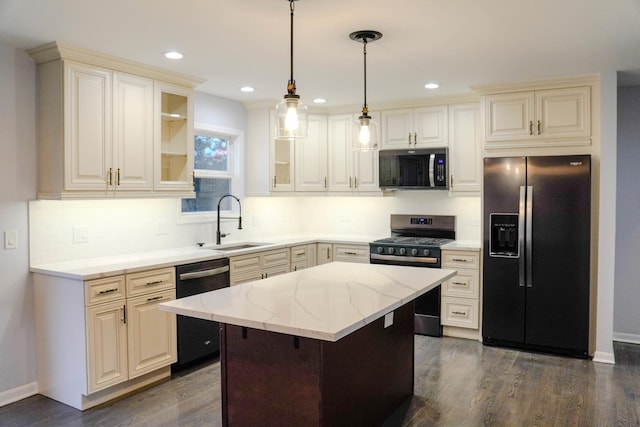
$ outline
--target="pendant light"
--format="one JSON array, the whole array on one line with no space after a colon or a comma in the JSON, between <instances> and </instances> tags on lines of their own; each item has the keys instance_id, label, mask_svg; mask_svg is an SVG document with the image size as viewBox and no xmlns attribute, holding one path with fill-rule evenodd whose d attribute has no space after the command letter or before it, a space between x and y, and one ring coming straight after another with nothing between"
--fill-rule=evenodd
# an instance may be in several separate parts
<instances>
[{"instance_id":1,"label":"pendant light","mask_svg":"<svg viewBox=\"0 0 640 427\"><path fill-rule=\"evenodd\" d=\"M367 88L366 84L367 70L366 61L367 49L367 43L380 39L382 37L382 33L370 30L363 30L354 32L349 35L350 39L363 43L364 69L364 99L362 113L358 118L355 124L356 134L353 140L352 149L359 151L367 151L376 150L378 147L377 137L378 139L377 123L374 122L369 114L367 102Z\"/></svg>"},{"instance_id":2,"label":"pendant light","mask_svg":"<svg viewBox=\"0 0 640 427\"><path fill-rule=\"evenodd\" d=\"M296 85L293 74L293 35L294 13L294 2L299 0L289 0L290 6L290 78L287 85L287 91L282 101L276 106L277 119L276 138L281 139L293 139L306 138L308 134L308 125L307 106L300 101L300 96L296 94Z\"/></svg>"}]
</instances>

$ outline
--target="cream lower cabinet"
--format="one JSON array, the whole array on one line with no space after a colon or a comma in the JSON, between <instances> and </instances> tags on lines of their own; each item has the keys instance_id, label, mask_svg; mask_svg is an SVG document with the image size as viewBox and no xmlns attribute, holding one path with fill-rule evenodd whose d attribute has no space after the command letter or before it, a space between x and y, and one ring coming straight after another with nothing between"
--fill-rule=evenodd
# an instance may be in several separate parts
<instances>
[{"instance_id":1,"label":"cream lower cabinet","mask_svg":"<svg viewBox=\"0 0 640 427\"><path fill-rule=\"evenodd\" d=\"M464 250L442 250L442 268L449 268L457 270L457 275L442 284L441 295L441 320L444 335L467 338L480 339L479 327L480 323L480 252Z\"/></svg>"},{"instance_id":2,"label":"cream lower cabinet","mask_svg":"<svg viewBox=\"0 0 640 427\"><path fill-rule=\"evenodd\" d=\"M345 244L333 243L333 261L349 262L364 263L369 263L369 244L365 245Z\"/></svg>"},{"instance_id":3,"label":"cream lower cabinet","mask_svg":"<svg viewBox=\"0 0 640 427\"><path fill-rule=\"evenodd\" d=\"M333 260L333 243L316 243L316 265L320 265L332 262Z\"/></svg>"},{"instance_id":4,"label":"cream lower cabinet","mask_svg":"<svg viewBox=\"0 0 640 427\"><path fill-rule=\"evenodd\" d=\"M242 283L262 279L276 275L290 272L290 248L284 248L282 249L277 249L230 257L229 261L230 265L230 283L232 286Z\"/></svg>"},{"instance_id":5,"label":"cream lower cabinet","mask_svg":"<svg viewBox=\"0 0 640 427\"><path fill-rule=\"evenodd\" d=\"M177 360L176 327L175 314L159 311L158 303L175 299L175 271L173 267L86 281L34 273L34 301L35 307L37 374L39 393L83 411L170 376L170 364Z\"/></svg>"},{"instance_id":6,"label":"cream lower cabinet","mask_svg":"<svg viewBox=\"0 0 640 427\"><path fill-rule=\"evenodd\" d=\"M308 244L306 245L300 245L291 247L290 250L291 271L295 271L306 268L311 267L316 265L316 260L317 256L316 251L316 244Z\"/></svg>"}]
</instances>

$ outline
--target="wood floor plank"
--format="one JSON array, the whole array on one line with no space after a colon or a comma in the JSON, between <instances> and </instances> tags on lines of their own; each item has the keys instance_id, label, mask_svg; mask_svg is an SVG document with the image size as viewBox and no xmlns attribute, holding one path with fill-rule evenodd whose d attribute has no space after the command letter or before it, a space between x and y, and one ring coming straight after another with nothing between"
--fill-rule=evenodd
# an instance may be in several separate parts
<instances>
[{"instance_id":1,"label":"wood floor plank","mask_svg":"<svg viewBox=\"0 0 640 427\"><path fill-rule=\"evenodd\" d=\"M414 396L406 402L384 423L383 427L466 426L581 426L640 426L640 345L614 343L617 365L600 364L585 360L553 356L485 346L477 342L461 339L415 336L416 358ZM216 361L173 376L171 380L107 405L82 412L39 395L0 408L0 427L26 426L48 427L67 426L163 426L216 427L221 425L220 388L220 363Z\"/></svg>"}]
</instances>

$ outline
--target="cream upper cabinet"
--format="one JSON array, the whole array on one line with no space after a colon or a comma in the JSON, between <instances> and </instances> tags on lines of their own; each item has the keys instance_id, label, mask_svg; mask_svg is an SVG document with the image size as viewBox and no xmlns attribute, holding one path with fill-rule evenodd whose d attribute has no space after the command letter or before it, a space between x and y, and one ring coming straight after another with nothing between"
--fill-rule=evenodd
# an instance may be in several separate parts
<instances>
[{"instance_id":1,"label":"cream upper cabinet","mask_svg":"<svg viewBox=\"0 0 640 427\"><path fill-rule=\"evenodd\" d=\"M480 191L482 178L481 137L481 122L480 105L476 103L456 104L449 105L449 138L450 142L449 151L450 185L450 192L461 194Z\"/></svg>"},{"instance_id":2,"label":"cream upper cabinet","mask_svg":"<svg viewBox=\"0 0 640 427\"><path fill-rule=\"evenodd\" d=\"M562 143L574 145L588 144L591 133L590 87L575 87L573 88L551 89L526 92L492 94L485 96L485 143L489 148L493 145L497 147L512 146L534 146L557 145ZM524 143L498 144L505 141L529 141Z\"/></svg>"},{"instance_id":3,"label":"cream upper cabinet","mask_svg":"<svg viewBox=\"0 0 640 427\"><path fill-rule=\"evenodd\" d=\"M153 190L153 119L154 115L153 106L154 89L152 80L132 75L113 72L113 164L116 170L112 172L112 186L119 190Z\"/></svg>"},{"instance_id":4,"label":"cream upper cabinet","mask_svg":"<svg viewBox=\"0 0 640 427\"><path fill-rule=\"evenodd\" d=\"M193 90L164 82L155 82L155 150L157 154L155 158L155 182L154 189L162 191L167 191L192 193L194 185L193 169L194 165L193 99Z\"/></svg>"},{"instance_id":5,"label":"cream upper cabinet","mask_svg":"<svg viewBox=\"0 0 640 427\"><path fill-rule=\"evenodd\" d=\"M55 43L50 44L28 51L38 64L38 198L60 199L67 198L98 198L123 196L130 197L156 195L193 196L192 180L193 158L193 87L196 81L120 59ZM183 98L178 101L171 99L169 103L173 109L162 117L163 89L164 84L159 77L180 81L167 91ZM176 140L181 140L182 148L176 158ZM183 120L183 125L163 124ZM183 99L185 106L176 107Z\"/></svg>"},{"instance_id":6,"label":"cream upper cabinet","mask_svg":"<svg viewBox=\"0 0 640 427\"><path fill-rule=\"evenodd\" d=\"M295 152L295 191L326 191L328 187L327 152L327 117L323 115L309 115L309 120L308 125L309 135L307 139L296 141Z\"/></svg>"},{"instance_id":7,"label":"cream upper cabinet","mask_svg":"<svg viewBox=\"0 0 640 427\"><path fill-rule=\"evenodd\" d=\"M448 145L447 105L433 106L410 109L388 110L382 112L382 132L381 149L429 148L434 147L444 147Z\"/></svg>"},{"instance_id":8,"label":"cream upper cabinet","mask_svg":"<svg viewBox=\"0 0 640 427\"><path fill-rule=\"evenodd\" d=\"M378 178L378 155L376 151L353 151L352 146L352 139L354 135L354 124L356 117L350 114L328 116L328 151L329 191L379 191ZM376 114L371 115L377 120Z\"/></svg>"},{"instance_id":9,"label":"cream upper cabinet","mask_svg":"<svg viewBox=\"0 0 640 427\"><path fill-rule=\"evenodd\" d=\"M41 105L40 120L60 120L56 127L62 125L62 129L65 158L61 159L64 163L64 180L62 190L100 190L105 191L111 188L109 184L109 172L112 167L112 119L111 98L112 73L107 70L66 61L51 64L46 68L53 69L62 66L63 80L55 85L59 87L61 82L64 91L63 102L63 111L53 111L54 118L50 116L49 105ZM59 167L59 164L40 163L41 171L48 175L53 172L48 166ZM40 133L53 145L57 136L44 134Z\"/></svg>"}]
</instances>

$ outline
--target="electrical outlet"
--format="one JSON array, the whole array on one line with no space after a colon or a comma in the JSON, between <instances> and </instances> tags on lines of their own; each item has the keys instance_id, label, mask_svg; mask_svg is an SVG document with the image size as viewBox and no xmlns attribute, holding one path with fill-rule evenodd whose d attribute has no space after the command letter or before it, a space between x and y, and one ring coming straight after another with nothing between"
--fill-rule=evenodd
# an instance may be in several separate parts
<instances>
[{"instance_id":1,"label":"electrical outlet","mask_svg":"<svg viewBox=\"0 0 640 427\"><path fill-rule=\"evenodd\" d=\"M88 226L84 225L73 226L73 243L87 243L88 241Z\"/></svg>"},{"instance_id":2,"label":"electrical outlet","mask_svg":"<svg viewBox=\"0 0 640 427\"><path fill-rule=\"evenodd\" d=\"M4 233L5 241L4 248L7 249L16 249L17 247L17 230L6 230Z\"/></svg>"},{"instance_id":3,"label":"electrical outlet","mask_svg":"<svg viewBox=\"0 0 640 427\"><path fill-rule=\"evenodd\" d=\"M165 220L159 220L157 223L156 235L167 235L168 233L168 222Z\"/></svg>"}]
</instances>

